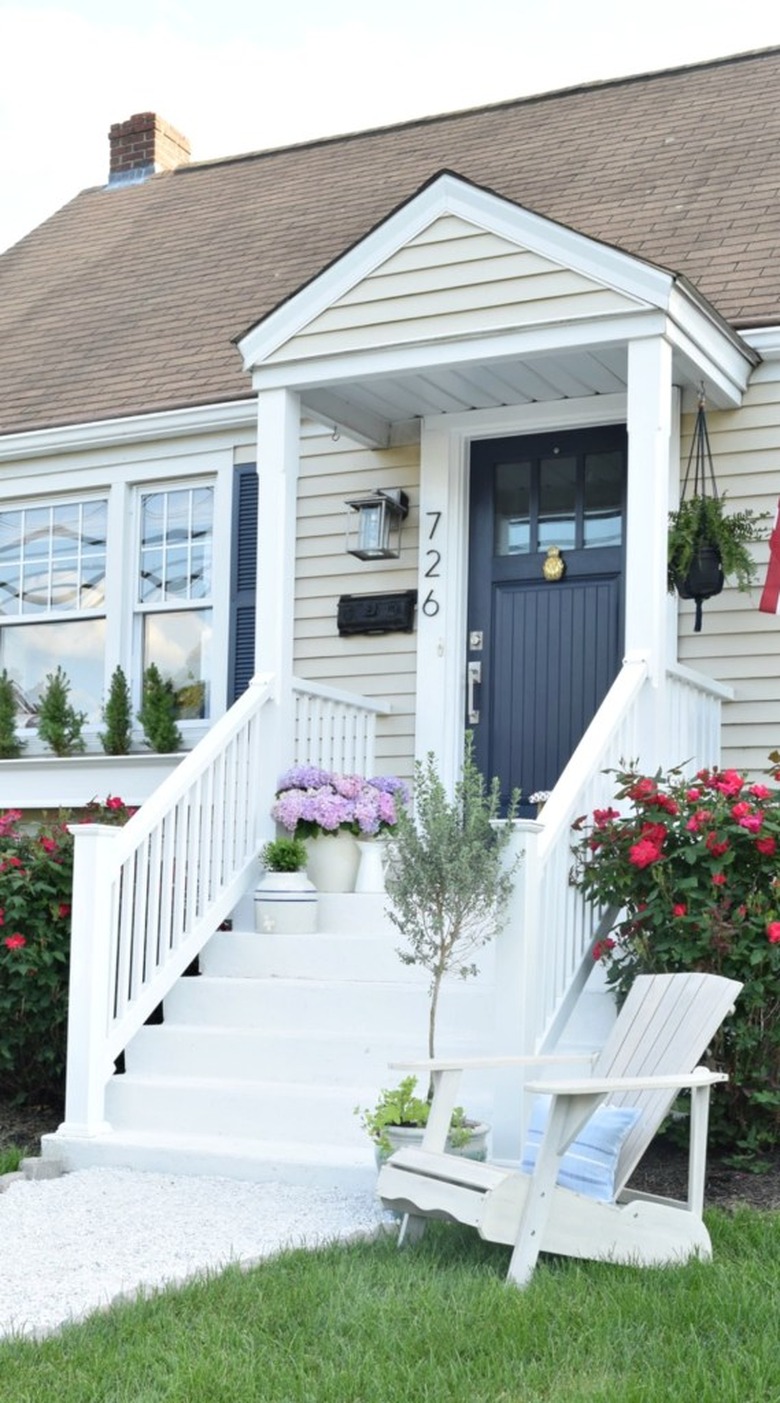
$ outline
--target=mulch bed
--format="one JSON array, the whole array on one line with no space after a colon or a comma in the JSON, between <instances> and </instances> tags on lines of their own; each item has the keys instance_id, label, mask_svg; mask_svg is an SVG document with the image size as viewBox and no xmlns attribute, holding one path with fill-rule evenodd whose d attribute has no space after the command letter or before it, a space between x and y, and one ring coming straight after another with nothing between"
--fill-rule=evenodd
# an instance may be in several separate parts
<instances>
[{"instance_id":1,"label":"mulch bed","mask_svg":"<svg viewBox=\"0 0 780 1403\"><path fill-rule=\"evenodd\" d=\"M735 1168L725 1163L722 1156L711 1154L708 1160L706 1183L706 1205L732 1208L744 1204L763 1210L780 1210L780 1149L772 1156L767 1156L770 1166L761 1173ZM42 1134L55 1131L62 1118L61 1110L47 1106L17 1107L0 1097L0 1151L12 1145L21 1146L34 1156L40 1152L39 1140ZM634 1188L675 1198L685 1197L687 1181L687 1156L678 1148L659 1141L647 1152L632 1181Z\"/></svg>"}]
</instances>

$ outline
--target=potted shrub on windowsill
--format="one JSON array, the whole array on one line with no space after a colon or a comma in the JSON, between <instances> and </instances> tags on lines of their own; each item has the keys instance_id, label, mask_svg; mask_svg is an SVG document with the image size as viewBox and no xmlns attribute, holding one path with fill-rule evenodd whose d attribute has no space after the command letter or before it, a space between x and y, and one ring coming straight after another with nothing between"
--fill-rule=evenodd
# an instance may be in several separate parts
<instances>
[{"instance_id":1,"label":"potted shrub on windowsill","mask_svg":"<svg viewBox=\"0 0 780 1403\"><path fill-rule=\"evenodd\" d=\"M282 837L267 842L259 855L266 873L255 890L254 899L256 931L268 934L312 934L317 928L317 892L306 871L307 850L302 838Z\"/></svg>"},{"instance_id":2,"label":"potted shrub on windowsill","mask_svg":"<svg viewBox=\"0 0 780 1403\"><path fill-rule=\"evenodd\" d=\"M500 932L504 925L516 868L505 861L512 831L510 822L500 823L500 784L496 778L487 786L474 760L471 734L466 739L462 774L450 799L430 755L415 767L414 814L401 809L389 850L386 884L389 899L388 916L404 938L397 954L404 964L421 966L430 975L427 1035L428 1058L436 1057L436 1027L443 982L450 975L464 980L478 974L474 955ZM415 1077L406 1077L397 1089L382 1091L374 1111L363 1111L363 1124L381 1149L390 1138L394 1114L404 1115L401 1125L424 1126L432 1094L432 1083L424 1099L415 1097ZM460 1111L454 1122L457 1142L463 1130L477 1132ZM520 795L513 794L507 818L513 819ZM484 1157L484 1137L477 1157Z\"/></svg>"}]
</instances>

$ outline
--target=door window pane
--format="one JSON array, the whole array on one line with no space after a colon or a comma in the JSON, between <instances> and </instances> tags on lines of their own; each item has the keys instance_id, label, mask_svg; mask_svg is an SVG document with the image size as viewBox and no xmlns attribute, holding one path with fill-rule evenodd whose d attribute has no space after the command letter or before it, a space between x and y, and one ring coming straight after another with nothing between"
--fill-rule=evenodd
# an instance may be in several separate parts
<instances>
[{"instance_id":1,"label":"door window pane","mask_svg":"<svg viewBox=\"0 0 780 1403\"><path fill-rule=\"evenodd\" d=\"M516 463L498 463L495 467L494 550L495 556L505 556L529 552L530 548L531 465L528 461Z\"/></svg>"},{"instance_id":2,"label":"door window pane","mask_svg":"<svg viewBox=\"0 0 780 1403\"><path fill-rule=\"evenodd\" d=\"M538 550L545 550L552 545L572 549L576 543L577 462L575 457L554 456L540 460Z\"/></svg>"},{"instance_id":3,"label":"door window pane","mask_svg":"<svg viewBox=\"0 0 780 1403\"><path fill-rule=\"evenodd\" d=\"M584 547L619 546L622 542L623 456L620 452L587 454L585 458L584 521Z\"/></svg>"}]
</instances>

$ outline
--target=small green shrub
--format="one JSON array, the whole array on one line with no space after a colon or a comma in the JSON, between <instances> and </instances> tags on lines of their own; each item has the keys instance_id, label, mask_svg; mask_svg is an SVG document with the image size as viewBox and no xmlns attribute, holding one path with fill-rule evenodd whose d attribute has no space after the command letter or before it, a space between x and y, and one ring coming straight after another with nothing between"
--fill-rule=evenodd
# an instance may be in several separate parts
<instances>
[{"instance_id":1,"label":"small green shrub","mask_svg":"<svg viewBox=\"0 0 780 1403\"><path fill-rule=\"evenodd\" d=\"M0 759L17 758L21 753L25 743L20 740L16 732L17 716L16 696L13 682L5 668L0 675Z\"/></svg>"},{"instance_id":2,"label":"small green shrub","mask_svg":"<svg viewBox=\"0 0 780 1403\"><path fill-rule=\"evenodd\" d=\"M77 711L69 701L70 683L62 669L59 665L54 673L47 674L45 686L40 701L38 712L38 732L40 737L57 756L68 756L84 751L82 732L87 719L86 713Z\"/></svg>"},{"instance_id":3,"label":"small green shrub","mask_svg":"<svg viewBox=\"0 0 780 1403\"><path fill-rule=\"evenodd\" d=\"M306 845L302 839L291 837L282 837L268 842L263 848L260 855L262 863L266 870L272 872L285 873L296 872L305 870L308 856Z\"/></svg>"},{"instance_id":4,"label":"small green shrub","mask_svg":"<svg viewBox=\"0 0 780 1403\"><path fill-rule=\"evenodd\" d=\"M132 706L129 686L123 669L118 665L112 674L108 698L103 709L103 719L106 729L99 736L104 752L111 755L126 755L130 753L132 734Z\"/></svg>"},{"instance_id":5,"label":"small green shrub","mask_svg":"<svg viewBox=\"0 0 780 1403\"><path fill-rule=\"evenodd\" d=\"M732 770L703 770L691 781L677 771L648 777L629 769L616 773L616 801L630 807L597 810L575 850L574 883L596 907L616 907L620 913L610 935L598 942L593 954L606 965L607 977L621 1002L638 972L711 971L744 983L743 992L712 1046L713 1059L729 1076L729 1082L712 1101L710 1141L739 1154L751 1155L776 1147L780 1130L780 791Z\"/></svg>"},{"instance_id":6,"label":"small green shrub","mask_svg":"<svg viewBox=\"0 0 780 1403\"><path fill-rule=\"evenodd\" d=\"M151 749L158 753L174 753L181 747L181 734L176 724L177 706L175 690L171 679L163 679L156 664L150 664L144 674L143 683L142 704L138 714L138 719L143 728L145 738Z\"/></svg>"},{"instance_id":7,"label":"small green shrub","mask_svg":"<svg viewBox=\"0 0 780 1403\"><path fill-rule=\"evenodd\" d=\"M74 816L61 814L57 820L24 827L18 809L0 814L0 1094L15 1100L59 1104L64 1087L73 859L73 838L66 825ZM86 821L123 824L131 813L120 798L109 796L105 802L93 801L78 816Z\"/></svg>"}]
</instances>

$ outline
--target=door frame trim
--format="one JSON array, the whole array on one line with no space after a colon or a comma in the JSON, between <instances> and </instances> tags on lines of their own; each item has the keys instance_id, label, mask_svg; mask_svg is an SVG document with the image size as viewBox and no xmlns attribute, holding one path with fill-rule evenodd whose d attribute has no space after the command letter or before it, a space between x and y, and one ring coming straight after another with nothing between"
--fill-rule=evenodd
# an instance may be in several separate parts
<instances>
[{"instance_id":1,"label":"door frame trim","mask_svg":"<svg viewBox=\"0 0 780 1403\"><path fill-rule=\"evenodd\" d=\"M422 762L430 751L436 756L444 785L450 790L460 772L464 738L468 569L469 454L473 441L627 422L628 396L624 393L426 417L421 425L420 490L420 529L417 640L417 695L415 756ZM440 512L434 540L441 559L435 587L438 613L426 613L424 606L433 582L425 575L431 564L429 531Z\"/></svg>"}]
</instances>

